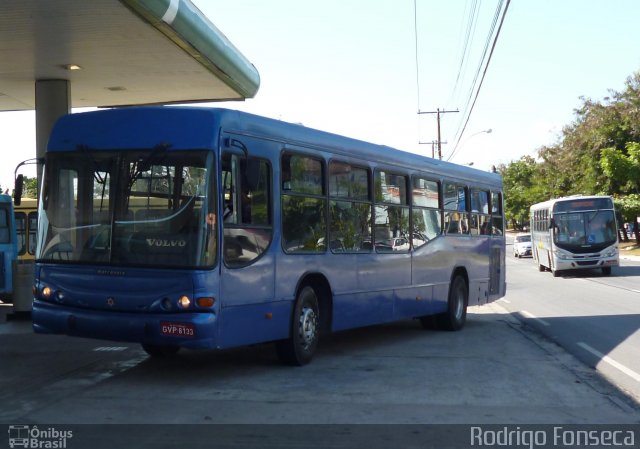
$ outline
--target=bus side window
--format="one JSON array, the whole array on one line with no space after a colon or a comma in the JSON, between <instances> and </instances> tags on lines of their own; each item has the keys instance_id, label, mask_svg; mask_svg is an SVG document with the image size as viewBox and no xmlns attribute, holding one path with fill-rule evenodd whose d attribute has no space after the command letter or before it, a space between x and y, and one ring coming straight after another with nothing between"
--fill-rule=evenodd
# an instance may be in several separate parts
<instances>
[{"instance_id":1,"label":"bus side window","mask_svg":"<svg viewBox=\"0 0 640 449\"><path fill-rule=\"evenodd\" d=\"M21 256L25 255L27 251L27 227L26 214L23 212L15 212L15 218L17 239L17 243L18 255Z\"/></svg>"},{"instance_id":2,"label":"bus side window","mask_svg":"<svg viewBox=\"0 0 640 449\"><path fill-rule=\"evenodd\" d=\"M497 192L491 192L492 228L492 235L503 235L504 231L504 222L502 214L502 197L501 193Z\"/></svg>"},{"instance_id":3,"label":"bus side window","mask_svg":"<svg viewBox=\"0 0 640 449\"><path fill-rule=\"evenodd\" d=\"M0 210L0 243L10 243L9 221L9 217L6 209L2 208Z\"/></svg>"},{"instance_id":4,"label":"bus side window","mask_svg":"<svg viewBox=\"0 0 640 449\"><path fill-rule=\"evenodd\" d=\"M282 208L282 245L285 252L323 253L326 249L327 228L326 223L327 200L324 189L324 163L321 159L305 155L285 153L281 159L281 171L285 177L288 172L289 179L283 177L283 187L281 200Z\"/></svg>"},{"instance_id":5,"label":"bus side window","mask_svg":"<svg viewBox=\"0 0 640 449\"><path fill-rule=\"evenodd\" d=\"M224 154L223 159L222 173L223 187L223 225L224 231L223 250L224 262L229 267L236 268L248 265L265 252L272 239L271 190L271 167L267 161L256 158L242 158L234 154Z\"/></svg>"},{"instance_id":6,"label":"bus side window","mask_svg":"<svg viewBox=\"0 0 640 449\"><path fill-rule=\"evenodd\" d=\"M441 234L442 220L442 215L440 209L440 183L438 182L414 176L412 188L412 221L413 225L412 234L412 243L414 248L418 248L426 244L437 236Z\"/></svg>"},{"instance_id":7,"label":"bus side window","mask_svg":"<svg viewBox=\"0 0 640 449\"><path fill-rule=\"evenodd\" d=\"M467 235L469 232L469 222L467 210L468 201L467 194L467 189L463 186L448 183L444 183L444 199L445 221L445 231L447 235Z\"/></svg>"}]
</instances>

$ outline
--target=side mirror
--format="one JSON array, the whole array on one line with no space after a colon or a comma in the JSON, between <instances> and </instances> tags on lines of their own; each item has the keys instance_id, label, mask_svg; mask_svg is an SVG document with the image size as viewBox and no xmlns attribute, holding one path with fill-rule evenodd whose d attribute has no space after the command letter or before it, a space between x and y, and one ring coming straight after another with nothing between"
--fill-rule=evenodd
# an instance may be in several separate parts
<instances>
[{"instance_id":1,"label":"side mirror","mask_svg":"<svg viewBox=\"0 0 640 449\"><path fill-rule=\"evenodd\" d=\"M21 198L23 193L24 183L24 179L22 174L18 174L15 180L14 193L14 204L17 206L21 204Z\"/></svg>"}]
</instances>

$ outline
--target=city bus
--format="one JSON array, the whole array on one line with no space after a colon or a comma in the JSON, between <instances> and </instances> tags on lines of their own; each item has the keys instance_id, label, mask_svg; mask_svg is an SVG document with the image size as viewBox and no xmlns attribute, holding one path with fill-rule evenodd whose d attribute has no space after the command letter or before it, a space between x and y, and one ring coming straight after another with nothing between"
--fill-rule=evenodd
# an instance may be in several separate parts
<instances>
[{"instance_id":1,"label":"city bus","mask_svg":"<svg viewBox=\"0 0 640 449\"><path fill-rule=\"evenodd\" d=\"M17 256L16 227L11 196L0 193L0 303L10 303L13 292L13 270L14 262Z\"/></svg>"},{"instance_id":2,"label":"city bus","mask_svg":"<svg viewBox=\"0 0 640 449\"><path fill-rule=\"evenodd\" d=\"M14 267L13 274L14 278L13 287L14 289L12 298L13 312L31 312L33 299L32 289L33 285L37 229L37 200L33 198L21 198L20 205L14 204L17 244L17 257L14 262Z\"/></svg>"},{"instance_id":3,"label":"city bus","mask_svg":"<svg viewBox=\"0 0 640 449\"><path fill-rule=\"evenodd\" d=\"M568 270L588 269L601 269L604 275L610 275L613 267L619 265L619 253L616 215L612 198L608 196L576 196L558 198L532 205L530 211L533 259L540 271L550 270L555 277Z\"/></svg>"},{"instance_id":4,"label":"city bus","mask_svg":"<svg viewBox=\"0 0 640 449\"><path fill-rule=\"evenodd\" d=\"M416 317L423 326L459 331L466 322L467 306L485 304L505 295L505 247L502 180L498 174L461 166L296 125L227 109L159 106L103 110L64 116L54 126L47 147L43 188L39 206L33 312L34 331L139 343L150 356L169 356L181 349L224 348L274 341L277 355L285 363L302 366L312 360L321 334Z\"/></svg>"}]
</instances>

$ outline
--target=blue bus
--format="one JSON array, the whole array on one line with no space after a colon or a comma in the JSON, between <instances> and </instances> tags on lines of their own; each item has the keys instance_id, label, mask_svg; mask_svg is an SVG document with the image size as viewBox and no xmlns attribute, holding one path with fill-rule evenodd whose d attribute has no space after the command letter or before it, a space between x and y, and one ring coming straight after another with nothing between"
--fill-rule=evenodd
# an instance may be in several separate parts
<instances>
[{"instance_id":1,"label":"blue bus","mask_svg":"<svg viewBox=\"0 0 640 449\"><path fill-rule=\"evenodd\" d=\"M505 248L502 181L498 175L251 114L226 109L191 107L141 107L72 114L61 118L54 127L47 147L43 193L40 200L32 319L34 331L139 343L152 356L167 356L185 348L223 348L274 341L279 358L288 364L303 365L310 361L323 333L417 317L423 325L455 330L463 328L468 306L493 301L505 294Z\"/></svg>"},{"instance_id":2,"label":"blue bus","mask_svg":"<svg viewBox=\"0 0 640 449\"><path fill-rule=\"evenodd\" d=\"M11 195L0 194L0 302L7 303L12 301L13 287L13 269L17 256L17 244L15 219Z\"/></svg>"}]
</instances>

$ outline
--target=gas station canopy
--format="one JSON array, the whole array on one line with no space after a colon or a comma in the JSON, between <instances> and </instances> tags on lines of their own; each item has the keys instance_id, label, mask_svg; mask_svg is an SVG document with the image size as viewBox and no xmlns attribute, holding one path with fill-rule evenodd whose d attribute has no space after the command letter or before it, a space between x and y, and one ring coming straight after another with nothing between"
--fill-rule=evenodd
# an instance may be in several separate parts
<instances>
[{"instance_id":1,"label":"gas station canopy","mask_svg":"<svg viewBox=\"0 0 640 449\"><path fill-rule=\"evenodd\" d=\"M231 100L241 100L255 96L259 86L259 75L256 69L189 0L3 0L0 12L0 111L36 109L36 86L40 81L63 80L69 84L69 107L113 106Z\"/></svg>"}]
</instances>

